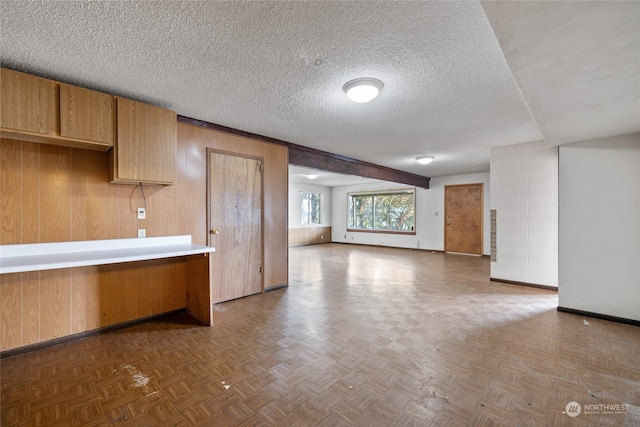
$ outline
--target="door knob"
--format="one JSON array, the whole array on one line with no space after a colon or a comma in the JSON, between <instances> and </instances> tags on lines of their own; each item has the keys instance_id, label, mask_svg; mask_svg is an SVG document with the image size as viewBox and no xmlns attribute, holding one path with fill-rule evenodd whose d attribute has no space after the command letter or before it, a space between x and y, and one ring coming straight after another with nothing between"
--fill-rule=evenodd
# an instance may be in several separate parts
<instances>
[{"instance_id":1,"label":"door knob","mask_svg":"<svg viewBox=\"0 0 640 427\"><path fill-rule=\"evenodd\" d=\"M210 232L208 233L212 234L216 234L216 235L220 233L220 230L218 229L213 229L208 231Z\"/></svg>"}]
</instances>

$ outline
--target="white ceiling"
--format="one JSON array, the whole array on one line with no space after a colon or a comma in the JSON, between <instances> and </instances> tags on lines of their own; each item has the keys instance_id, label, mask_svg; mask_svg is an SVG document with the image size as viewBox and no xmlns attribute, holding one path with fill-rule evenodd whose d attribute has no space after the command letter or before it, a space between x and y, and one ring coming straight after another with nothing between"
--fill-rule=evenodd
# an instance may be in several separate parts
<instances>
[{"instance_id":1,"label":"white ceiling","mask_svg":"<svg viewBox=\"0 0 640 427\"><path fill-rule=\"evenodd\" d=\"M436 176L489 171L489 148L541 140L552 145L640 131L640 2L508 2L282 1L120 1L74 2L1 0L0 59L3 66L171 108L182 115L426 176ZM379 78L385 85L380 96L369 104L352 104L342 92L342 85L351 79L365 76ZM416 164L413 157L432 154L437 159L427 167Z\"/></svg>"}]
</instances>

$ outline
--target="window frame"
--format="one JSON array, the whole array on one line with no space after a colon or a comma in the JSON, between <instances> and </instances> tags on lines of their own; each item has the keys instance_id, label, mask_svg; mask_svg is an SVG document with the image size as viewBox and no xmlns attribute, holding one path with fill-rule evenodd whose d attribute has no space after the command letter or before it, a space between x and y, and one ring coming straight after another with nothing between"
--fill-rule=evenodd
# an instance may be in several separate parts
<instances>
[{"instance_id":1,"label":"window frame","mask_svg":"<svg viewBox=\"0 0 640 427\"><path fill-rule=\"evenodd\" d=\"M361 191L347 192L347 213L347 232L357 232L374 233L387 234L410 235L416 235L416 187L411 188L403 188L383 190L367 191ZM413 198L413 212L414 224L411 230L396 230L386 229L364 228L356 228L352 226L351 221L352 213L351 198L354 196L368 196L385 195L406 194L408 193L412 194ZM375 226L375 199L374 201L373 207L374 221Z\"/></svg>"}]
</instances>

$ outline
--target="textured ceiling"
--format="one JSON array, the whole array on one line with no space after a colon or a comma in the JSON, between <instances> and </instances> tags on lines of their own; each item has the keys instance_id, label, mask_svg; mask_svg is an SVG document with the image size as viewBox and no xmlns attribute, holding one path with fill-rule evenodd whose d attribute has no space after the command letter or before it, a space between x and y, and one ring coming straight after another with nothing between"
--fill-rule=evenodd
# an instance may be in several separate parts
<instances>
[{"instance_id":1,"label":"textured ceiling","mask_svg":"<svg viewBox=\"0 0 640 427\"><path fill-rule=\"evenodd\" d=\"M573 131L571 117L556 117L560 98L577 114L582 110L582 100L572 100L573 90L558 91L554 85L535 83L563 72L555 69L556 61L572 61L561 56L577 41L573 33L596 27L603 11L590 13L584 20L552 32L557 24L553 2L510 2L487 6L474 1L459 2L237 1L225 2L131 1L71 2L1 0L0 59L3 66L175 109L178 114L427 176L489 171L489 148L540 140L543 135L573 134L590 133L586 126ZM352 104L341 91L345 81L364 76L379 78L386 85L377 99L367 104ZM634 119L633 93L628 103L613 112L627 118L609 120L605 110L601 122L616 124L605 132L640 131ZM605 22L614 28L601 37L615 37L616 19L625 19L626 33L638 32L638 12L627 5ZM604 65L596 55L608 53L598 49L591 60L585 52L591 74L583 89L590 94L589 83ZM535 60L546 53L532 39L536 37L556 47L540 69ZM433 154L437 159L428 166L417 165L413 157ZM637 45L619 45L628 61L639 54L626 51ZM632 93L631 73L618 86ZM599 86L609 87L618 76L607 74ZM570 83L579 76L567 76L557 84ZM604 2L601 9L616 8L616 3ZM499 37L495 35L483 7L487 10ZM530 13L542 20L537 27ZM498 42L507 47L504 55Z\"/></svg>"}]
</instances>

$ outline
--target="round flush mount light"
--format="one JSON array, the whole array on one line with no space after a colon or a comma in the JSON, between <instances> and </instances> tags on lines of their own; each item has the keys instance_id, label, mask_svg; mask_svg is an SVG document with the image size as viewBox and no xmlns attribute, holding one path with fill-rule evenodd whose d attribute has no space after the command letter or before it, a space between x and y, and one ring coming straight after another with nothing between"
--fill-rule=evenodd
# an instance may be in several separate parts
<instances>
[{"instance_id":1,"label":"round flush mount light","mask_svg":"<svg viewBox=\"0 0 640 427\"><path fill-rule=\"evenodd\" d=\"M317 178L317 174L311 173L306 175L307 178L312 180Z\"/></svg>"},{"instance_id":2,"label":"round flush mount light","mask_svg":"<svg viewBox=\"0 0 640 427\"><path fill-rule=\"evenodd\" d=\"M434 159L434 157L432 156L418 156L420 157L416 157L416 161L421 164L425 165L431 163Z\"/></svg>"},{"instance_id":3,"label":"round flush mount light","mask_svg":"<svg viewBox=\"0 0 640 427\"><path fill-rule=\"evenodd\" d=\"M347 82L343 87L343 89L349 99L358 103L365 103L370 101L377 97L384 85L380 80L372 78L359 78Z\"/></svg>"}]
</instances>

